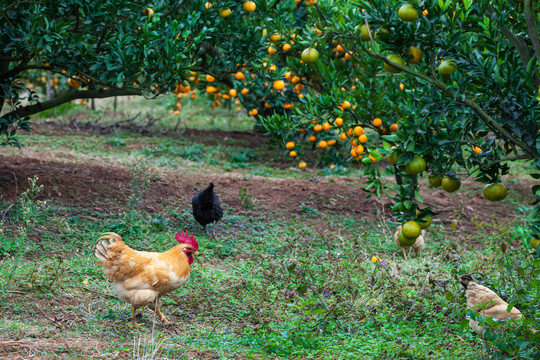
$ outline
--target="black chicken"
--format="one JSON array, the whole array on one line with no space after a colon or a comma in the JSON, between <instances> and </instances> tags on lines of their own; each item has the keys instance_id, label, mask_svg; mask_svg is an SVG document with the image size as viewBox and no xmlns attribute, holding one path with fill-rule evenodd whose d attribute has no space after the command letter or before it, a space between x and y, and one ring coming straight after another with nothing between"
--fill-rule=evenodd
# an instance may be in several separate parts
<instances>
[{"instance_id":1,"label":"black chicken","mask_svg":"<svg viewBox=\"0 0 540 360\"><path fill-rule=\"evenodd\" d=\"M206 234L206 225L212 223L213 225L213 236L215 236L215 225L223 217L223 211L220 205L220 201L218 197L213 191L214 187L213 183L211 183L207 188L193 196L192 201L193 214L196 221L203 226Z\"/></svg>"}]
</instances>

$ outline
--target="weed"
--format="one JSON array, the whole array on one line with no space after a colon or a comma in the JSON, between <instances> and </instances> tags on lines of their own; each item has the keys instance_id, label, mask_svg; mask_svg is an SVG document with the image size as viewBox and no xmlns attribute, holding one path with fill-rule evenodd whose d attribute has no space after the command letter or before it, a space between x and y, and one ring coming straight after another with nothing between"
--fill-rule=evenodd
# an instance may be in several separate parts
<instances>
[{"instance_id":1,"label":"weed","mask_svg":"<svg viewBox=\"0 0 540 360\"><path fill-rule=\"evenodd\" d=\"M239 195L242 202L243 207L247 209L251 209L255 207L254 201L253 199L253 195L248 193L246 188L240 188L239 191Z\"/></svg>"}]
</instances>

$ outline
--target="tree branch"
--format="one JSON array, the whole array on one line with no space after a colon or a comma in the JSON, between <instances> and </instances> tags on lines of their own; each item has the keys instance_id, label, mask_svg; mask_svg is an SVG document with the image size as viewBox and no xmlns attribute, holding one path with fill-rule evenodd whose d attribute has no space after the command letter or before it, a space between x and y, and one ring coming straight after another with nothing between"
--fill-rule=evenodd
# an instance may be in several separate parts
<instances>
[{"instance_id":1,"label":"tree branch","mask_svg":"<svg viewBox=\"0 0 540 360\"><path fill-rule=\"evenodd\" d=\"M524 9L527 26L532 43L537 59L540 59L540 46L537 23L533 6L533 0L524 0Z\"/></svg>"},{"instance_id":2,"label":"tree branch","mask_svg":"<svg viewBox=\"0 0 540 360\"><path fill-rule=\"evenodd\" d=\"M425 75L390 61L383 55L379 54L367 49L362 45L360 45L361 49L370 56L377 59L382 60L389 65L409 74L421 79L442 90L447 96L464 105L470 108L489 126L495 131L499 132L501 134L514 144L519 145L522 149L532 155L534 152L529 146L506 130L502 125L498 123L479 106L470 100L460 97L456 97L456 93L452 90L448 88L445 84L438 80Z\"/></svg>"},{"instance_id":3,"label":"tree branch","mask_svg":"<svg viewBox=\"0 0 540 360\"><path fill-rule=\"evenodd\" d=\"M55 107L76 99L93 98L104 98L116 96L133 95L142 95L143 93L141 89L127 88L112 88L114 89L102 90L82 90L80 91L76 90L68 92L45 102L24 106L3 115L0 119L8 119L12 117L19 117L23 118L35 114Z\"/></svg>"}]
</instances>

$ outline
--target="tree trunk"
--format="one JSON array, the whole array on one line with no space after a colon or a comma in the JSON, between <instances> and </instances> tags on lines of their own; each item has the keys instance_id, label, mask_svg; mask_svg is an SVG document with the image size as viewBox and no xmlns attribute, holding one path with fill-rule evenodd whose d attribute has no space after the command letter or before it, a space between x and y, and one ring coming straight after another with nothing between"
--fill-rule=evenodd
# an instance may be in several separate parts
<instances>
[{"instance_id":1,"label":"tree trunk","mask_svg":"<svg viewBox=\"0 0 540 360\"><path fill-rule=\"evenodd\" d=\"M51 72L47 72L46 89L46 100L48 100L52 99L53 95L52 82L52 76Z\"/></svg>"}]
</instances>

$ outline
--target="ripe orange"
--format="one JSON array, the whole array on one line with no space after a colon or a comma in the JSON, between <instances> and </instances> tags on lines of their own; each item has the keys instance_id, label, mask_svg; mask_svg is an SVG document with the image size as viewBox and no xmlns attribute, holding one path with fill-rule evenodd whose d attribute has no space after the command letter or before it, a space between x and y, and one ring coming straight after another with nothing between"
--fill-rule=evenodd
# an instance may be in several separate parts
<instances>
[{"instance_id":1,"label":"ripe orange","mask_svg":"<svg viewBox=\"0 0 540 360\"><path fill-rule=\"evenodd\" d=\"M406 21L411 21L409 22L415 21L418 15L418 12L415 7L414 7L410 4L403 4L398 11L398 16L401 20Z\"/></svg>"},{"instance_id":2,"label":"ripe orange","mask_svg":"<svg viewBox=\"0 0 540 360\"><path fill-rule=\"evenodd\" d=\"M294 84L296 84L301 81L300 77L299 77L295 75L291 78L291 82Z\"/></svg>"},{"instance_id":3,"label":"ripe orange","mask_svg":"<svg viewBox=\"0 0 540 360\"><path fill-rule=\"evenodd\" d=\"M343 119L338 117L338 118L335 119L335 122L336 126L340 127L343 126L344 121Z\"/></svg>"},{"instance_id":4,"label":"ripe orange","mask_svg":"<svg viewBox=\"0 0 540 360\"><path fill-rule=\"evenodd\" d=\"M245 88L244 87L241 91L241 94L245 96L248 92L249 94L249 89Z\"/></svg>"},{"instance_id":5,"label":"ripe orange","mask_svg":"<svg viewBox=\"0 0 540 360\"><path fill-rule=\"evenodd\" d=\"M414 46L411 46L409 49L408 53L407 51L408 58L408 62L411 64L417 64L421 61L423 54L422 50L421 50Z\"/></svg>"},{"instance_id":6,"label":"ripe orange","mask_svg":"<svg viewBox=\"0 0 540 360\"><path fill-rule=\"evenodd\" d=\"M347 109L347 108L351 107L351 105L349 101L343 101L341 105L343 109Z\"/></svg>"},{"instance_id":7,"label":"ripe orange","mask_svg":"<svg viewBox=\"0 0 540 360\"><path fill-rule=\"evenodd\" d=\"M325 122L322 126L323 130L326 131L330 130L331 129L331 125L327 122Z\"/></svg>"},{"instance_id":8,"label":"ripe orange","mask_svg":"<svg viewBox=\"0 0 540 360\"><path fill-rule=\"evenodd\" d=\"M255 108L251 110L249 114L249 115L254 116L256 116L258 114L258 110Z\"/></svg>"},{"instance_id":9,"label":"ripe orange","mask_svg":"<svg viewBox=\"0 0 540 360\"><path fill-rule=\"evenodd\" d=\"M395 133L396 132L398 131L398 124L392 124L389 129L390 129L390 131Z\"/></svg>"},{"instance_id":10,"label":"ripe orange","mask_svg":"<svg viewBox=\"0 0 540 360\"><path fill-rule=\"evenodd\" d=\"M245 78L245 77L244 73L243 73L239 71L239 73L238 71L235 75L235 78L238 80L244 80Z\"/></svg>"},{"instance_id":11,"label":"ripe orange","mask_svg":"<svg viewBox=\"0 0 540 360\"><path fill-rule=\"evenodd\" d=\"M278 51L272 46L271 45L268 49L268 53L271 55L275 54Z\"/></svg>"},{"instance_id":12,"label":"ripe orange","mask_svg":"<svg viewBox=\"0 0 540 360\"><path fill-rule=\"evenodd\" d=\"M361 126L357 126L353 128L355 129L353 130L355 135L358 136L362 135L364 134L364 130Z\"/></svg>"},{"instance_id":13,"label":"ripe orange","mask_svg":"<svg viewBox=\"0 0 540 360\"><path fill-rule=\"evenodd\" d=\"M264 107L268 109L272 108L272 105L266 102L264 103Z\"/></svg>"},{"instance_id":14,"label":"ripe orange","mask_svg":"<svg viewBox=\"0 0 540 360\"><path fill-rule=\"evenodd\" d=\"M375 127L379 127L382 126L382 120L380 118L376 118L372 120L374 121L372 122Z\"/></svg>"},{"instance_id":15,"label":"ripe orange","mask_svg":"<svg viewBox=\"0 0 540 360\"><path fill-rule=\"evenodd\" d=\"M404 90L405 89L405 85L402 83L400 83L399 88L400 86L400 90Z\"/></svg>"},{"instance_id":16,"label":"ripe orange","mask_svg":"<svg viewBox=\"0 0 540 360\"><path fill-rule=\"evenodd\" d=\"M215 77L212 76L208 74L205 77L206 81L210 83L211 83L215 81Z\"/></svg>"},{"instance_id":17,"label":"ripe orange","mask_svg":"<svg viewBox=\"0 0 540 360\"><path fill-rule=\"evenodd\" d=\"M317 137L313 135L309 137L309 141L314 143L315 142L317 141Z\"/></svg>"},{"instance_id":18,"label":"ripe orange","mask_svg":"<svg viewBox=\"0 0 540 360\"><path fill-rule=\"evenodd\" d=\"M295 105L292 103L284 103L283 106L284 109L289 109L293 107Z\"/></svg>"},{"instance_id":19,"label":"ripe orange","mask_svg":"<svg viewBox=\"0 0 540 360\"><path fill-rule=\"evenodd\" d=\"M213 93L217 92L218 90L219 89L213 86L207 86L206 89L206 93L210 94Z\"/></svg>"},{"instance_id":20,"label":"ripe orange","mask_svg":"<svg viewBox=\"0 0 540 360\"><path fill-rule=\"evenodd\" d=\"M149 8L146 8L142 10L143 14L143 15L147 15L150 16L154 14L154 13L153 9Z\"/></svg>"},{"instance_id":21,"label":"ripe orange","mask_svg":"<svg viewBox=\"0 0 540 360\"><path fill-rule=\"evenodd\" d=\"M255 2L251 1L245 1L243 5L243 9L244 11L249 13L254 11L256 9L256 5Z\"/></svg>"},{"instance_id":22,"label":"ripe orange","mask_svg":"<svg viewBox=\"0 0 540 360\"><path fill-rule=\"evenodd\" d=\"M355 149L355 150L357 154L358 155L364 153L365 150L363 146L361 145L357 145Z\"/></svg>"},{"instance_id":23,"label":"ripe orange","mask_svg":"<svg viewBox=\"0 0 540 360\"><path fill-rule=\"evenodd\" d=\"M72 78L68 78L67 82L69 86L74 87L72 88L77 88L81 86L82 84L82 82L78 80Z\"/></svg>"},{"instance_id":24,"label":"ripe orange","mask_svg":"<svg viewBox=\"0 0 540 360\"><path fill-rule=\"evenodd\" d=\"M405 66L405 62L403 60L400 56L396 54L392 54L387 57L387 59L393 63L395 63L402 66ZM398 73L402 72L402 70L390 65L385 62L383 66L383 67L387 72L394 73Z\"/></svg>"},{"instance_id":25,"label":"ripe orange","mask_svg":"<svg viewBox=\"0 0 540 360\"><path fill-rule=\"evenodd\" d=\"M501 201L506 198L508 192L505 186L504 185L497 183L493 183L495 184L488 184L483 190L483 194L486 199L490 201Z\"/></svg>"},{"instance_id":26,"label":"ripe orange","mask_svg":"<svg viewBox=\"0 0 540 360\"><path fill-rule=\"evenodd\" d=\"M209 9L213 6L212 3L208 2L206 2L205 5L205 9Z\"/></svg>"},{"instance_id":27,"label":"ripe orange","mask_svg":"<svg viewBox=\"0 0 540 360\"><path fill-rule=\"evenodd\" d=\"M363 135L360 135L358 139L360 143L364 144L364 143L368 142L366 141L368 140L366 135L365 134L361 134Z\"/></svg>"},{"instance_id":28,"label":"ripe orange","mask_svg":"<svg viewBox=\"0 0 540 360\"><path fill-rule=\"evenodd\" d=\"M283 89L285 86L285 84L283 80L275 80L273 83L273 88L278 91Z\"/></svg>"},{"instance_id":29,"label":"ripe orange","mask_svg":"<svg viewBox=\"0 0 540 360\"><path fill-rule=\"evenodd\" d=\"M309 65L310 64L314 64L318 61L319 57L319 53L316 49L312 48L307 48L302 52L301 56L301 60L305 63Z\"/></svg>"},{"instance_id":30,"label":"ripe orange","mask_svg":"<svg viewBox=\"0 0 540 360\"><path fill-rule=\"evenodd\" d=\"M280 39L280 34L276 33L273 34L269 36L271 42L275 43L276 42Z\"/></svg>"},{"instance_id":31,"label":"ripe orange","mask_svg":"<svg viewBox=\"0 0 540 360\"><path fill-rule=\"evenodd\" d=\"M290 151L289 156L292 157L296 157L297 155L296 151L292 150L294 151Z\"/></svg>"},{"instance_id":32,"label":"ripe orange","mask_svg":"<svg viewBox=\"0 0 540 360\"><path fill-rule=\"evenodd\" d=\"M325 140L321 140L318 144L319 147L323 149L325 149L327 146L328 145L326 141Z\"/></svg>"},{"instance_id":33,"label":"ripe orange","mask_svg":"<svg viewBox=\"0 0 540 360\"><path fill-rule=\"evenodd\" d=\"M452 178L448 176L444 176L441 182L442 188L447 192L451 193L456 191L460 188L461 184L460 180L456 178Z\"/></svg>"},{"instance_id":34,"label":"ripe orange","mask_svg":"<svg viewBox=\"0 0 540 360\"><path fill-rule=\"evenodd\" d=\"M220 17L225 18L231 15L231 10L227 8L225 9L221 9L219 12Z\"/></svg>"},{"instance_id":35,"label":"ripe orange","mask_svg":"<svg viewBox=\"0 0 540 360\"><path fill-rule=\"evenodd\" d=\"M292 46L291 48L291 45L286 43L286 45L285 43L282 47L283 51L287 52L291 50Z\"/></svg>"},{"instance_id":36,"label":"ripe orange","mask_svg":"<svg viewBox=\"0 0 540 360\"><path fill-rule=\"evenodd\" d=\"M308 165L303 161L298 164L299 168L303 169L304 168Z\"/></svg>"},{"instance_id":37,"label":"ripe orange","mask_svg":"<svg viewBox=\"0 0 540 360\"><path fill-rule=\"evenodd\" d=\"M315 125L313 129L316 133L322 131L323 129L322 125L318 124L316 125Z\"/></svg>"},{"instance_id":38,"label":"ripe orange","mask_svg":"<svg viewBox=\"0 0 540 360\"><path fill-rule=\"evenodd\" d=\"M229 95L234 98L235 97L237 97L237 90L233 89L230 89L229 91Z\"/></svg>"},{"instance_id":39,"label":"ripe orange","mask_svg":"<svg viewBox=\"0 0 540 360\"><path fill-rule=\"evenodd\" d=\"M286 145L286 149L291 150L295 147L295 143L293 142L287 142Z\"/></svg>"},{"instance_id":40,"label":"ripe orange","mask_svg":"<svg viewBox=\"0 0 540 360\"><path fill-rule=\"evenodd\" d=\"M339 135L339 139L344 140L348 139L347 138L347 134L346 133L342 133Z\"/></svg>"},{"instance_id":41,"label":"ripe orange","mask_svg":"<svg viewBox=\"0 0 540 360\"><path fill-rule=\"evenodd\" d=\"M328 146L334 146L336 144L336 140L332 139L333 140L328 140L327 142Z\"/></svg>"},{"instance_id":42,"label":"ripe orange","mask_svg":"<svg viewBox=\"0 0 540 360\"><path fill-rule=\"evenodd\" d=\"M476 154L477 152L477 154L482 152L483 151L480 147L474 146L473 145L472 149Z\"/></svg>"}]
</instances>

